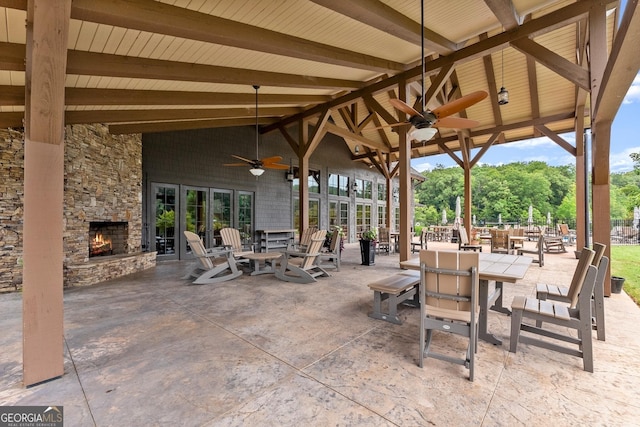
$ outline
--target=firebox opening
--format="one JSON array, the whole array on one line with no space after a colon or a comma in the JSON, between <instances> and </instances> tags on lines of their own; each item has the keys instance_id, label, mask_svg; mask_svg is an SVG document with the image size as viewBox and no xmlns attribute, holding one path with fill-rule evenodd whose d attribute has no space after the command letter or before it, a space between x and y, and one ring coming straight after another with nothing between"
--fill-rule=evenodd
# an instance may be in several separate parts
<instances>
[{"instance_id":1,"label":"firebox opening","mask_svg":"<svg viewBox=\"0 0 640 427\"><path fill-rule=\"evenodd\" d=\"M127 253L128 226L128 222L90 222L89 227L89 257L104 256L123 254Z\"/></svg>"}]
</instances>

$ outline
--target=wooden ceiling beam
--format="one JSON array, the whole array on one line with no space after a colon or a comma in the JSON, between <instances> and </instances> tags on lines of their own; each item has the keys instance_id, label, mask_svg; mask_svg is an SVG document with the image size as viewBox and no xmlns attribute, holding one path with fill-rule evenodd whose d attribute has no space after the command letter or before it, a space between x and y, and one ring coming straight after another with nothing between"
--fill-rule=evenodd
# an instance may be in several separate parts
<instances>
[{"instance_id":1,"label":"wooden ceiling beam","mask_svg":"<svg viewBox=\"0 0 640 427\"><path fill-rule=\"evenodd\" d=\"M403 64L372 56L331 46L238 22L151 0L73 0L71 17L75 19L188 39L296 58L336 65L379 72L399 72L405 68Z\"/></svg>"},{"instance_id":2,"label":"wooden ceiling beam","mask_svg":"<svg viewBox=\"0 0 640 427\"><path fill-rule=\"evenodd\" d=\"M255 105L255 94L169 91L89 88L71 88L67 87L65 93L65 105L185 105ZM260 94L260 105L279 104L322 104L330 100L331 96L321 95L269 94ZM0 105L9 106L24 106L24 86L0 86Z\"/></svg>"},{"instance_id":3,"label":"wooden ceiling beam","mask_svg":"<svg viewBox=\"0 0 640 427\"><path fill-rule=\"evenodd\" d=\"M425 73L429 75L434 74L440 69L450 64L458 64L465 63L499 50L514 40L544 34L575 22L586 16L593 4L597 4L598 0L583 0L564 7L544 16L527 22L512 30L498 34L461 49L447 56L440 57L425 64ZM356 90L334 99L329 102L329 108L337 108L350 103L366 94L374 95L379 92L388 90L398 85L400 81L410 82L421 76L423 66L419 65L408 70L371 84L365 88ZM302 117L311 117L319 114L323 107L318 106L310 108L305 112L284 119L276 125L267 127L266 132L277 130L279 126L287 126L296 123Z\"/></svg>"},{"instance_id":4,"label":"wooden ceiling beam","mask_svg":"<svg viewBox=\"0 0 640 427\"><path fill-rule=\"evenodd\" d=\"M612 121L616 114L630 86L640 69L640 57L637 52L640 44L640 9L638 5L638 0L628 0L626 6L604 73L599 91L595 103L594 122Z\"/></svg>"},{"instance_id":5,"label":"wooden ceiling beam","mask_svg":"<svg viewBox=\"0 0 640 427\"><path fill-rule=\"evenodd\" d=\"M510 42L513 47L527 56L535 59L536 61L585 90L589 90L591 84L589 76L589 72L578 65L571 62L543 46L528 38L524 38Z\"/></svg>"},{"instance_id":6,"label":"wooden ceiling beam","mask_svg":"<svg viewBox=\"0 0 640 427\"><path fill-rule=\"evenodd\" d=\"M205 120L190 120L164 121L137 123L129 123L108 125L109 132L112 134L126 134L147 133L188 130L216 128L243 126L251 126L256 124L256 118L237 118L235 119ZM262 125L273 124L278 119L262 117L258 119L258 124Z\"/></svg>"},{"instance_id":7,"label":"wooden ceiling beam","mask_svg":"<svg viewBox=\"0 0 640 427\"><path fill-rule=\"evenodd\" d=\"M371 140L359 134L354 133L346 129L340 127L334 124L327 122L324 126L327 131L328 132L346 139L350 139L358 143L374 149L378 149L386 153L390 151L389 147L385 146L382 142Z\"/></svg>"},{"instance_id":8,"label":"wooden ceiling beam","mask_svg":"<svg viewBox=\"0 0 640 427\"><path fill-rule=\"evenodd\" d=\"M492 12L500 22L503 27L507 30L513 29L519 25L519 18L516 10L511 0L484 0L486 5L490 8Z\"/></svg>"},{"instance_id":9,"label":"wooden ceiling beam","mask_svg":"<svg viewBox=\"0 0 640 427\"><path fill-rule=\"evenodd\" d=\"M73 50L68 50L67 74L114 77L214 83L251 85L257 82L264 86L306 88L352 89L365 87L366 83L358 81L326 78L314 76L269 72L264 71L162 60ZM24 71L24 65L25 45L12 43L0 42L0 70Z\"/></svg>"},{"instance_id":10,"label":"wooden ceiling beam","mask_svg":"<svg viewBox=\"0 0 640 427\"><path fill-rule=\"evenodd\" d=\"M370 26L418 46L423 42L419 23L377 0L310 0L315 3ZM458 48L457 44L447 39L441 35L424 27L424 48L442 55L450 54Z\"/></svg>"},{"instance_id":11,"label":"wooden ceiling beam","mask_svg":"<svg viewBox=\"0 0 640 427\"><path fill-rule=\"evenodd\" d=\"M134 123L158 121L217 119L248 118L255 120L255 108L228 108L206 109L157 109L135 110L82 110L65 112L65 124L116 123ZM0 127L11 127L22 126L23 112L0 112ZM278 107L274 108L259 108L260 117L280 117L294 113L300 108L292 107Z\"/></svg>"}]
</instances>

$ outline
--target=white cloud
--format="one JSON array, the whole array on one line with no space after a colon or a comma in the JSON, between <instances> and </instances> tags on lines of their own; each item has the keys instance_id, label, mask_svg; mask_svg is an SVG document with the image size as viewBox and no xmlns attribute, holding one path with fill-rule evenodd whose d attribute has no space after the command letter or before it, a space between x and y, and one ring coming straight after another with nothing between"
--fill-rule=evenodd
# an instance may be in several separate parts
<instances>
[{"instance_id":1,"label":"white cloud","mask_svg":"<svg viewBox=\"0 0 640 427\"><path fill-rule=\"evenodd\" d=\"M633 169L633 160L628 156L632 153L640 152L640 147L630 147L618 153L610 153L610 172L624 172L629 171Z\"/></svg>"},{"instance_id":2,"label":"white cloud","mask_svg":"<svg viewBox=\"0 0 640 427\"><path fill-rule=\"evenodd\" d=\"M634 102L640 102L640 73L637 74L632 83L623 101L624 104L630 104Z\"/></svg>"}]
</instances>

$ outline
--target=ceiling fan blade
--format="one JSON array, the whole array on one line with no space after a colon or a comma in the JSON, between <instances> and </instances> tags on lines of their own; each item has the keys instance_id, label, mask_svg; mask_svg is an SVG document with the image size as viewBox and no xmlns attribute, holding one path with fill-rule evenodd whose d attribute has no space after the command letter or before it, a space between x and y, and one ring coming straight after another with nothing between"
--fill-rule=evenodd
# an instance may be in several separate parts
<instances>
[{"instance_id":1,"label":"ceiling fan blade","mask_svg":"<svg viewBox=\"0 0 640 427\"><path fill-rule=\"evenodd\" d=\"M473 105L487 97L487 91L476 91L432 110L432 113L439 119L449 116L463 110L472 105Z\"/></svg>"},{"instance_id":2,"label":"ceiling fan blade","mask_svg":"<svg viewBox=\"0 0 640 427\"><path fill-rule=\"evenodd\" d=\"M393 106L398 110L407 114L410 116L414 116L416 115L421 116L423 115L399 99L391 98L389 101L391 104Z\"/></svg>"},{"instance_id":3,"label":"ceiling fan blade","mask_svg":"<svg viewBox=\"0 0 640 427\"><path fill-rule=\"evenodd\" d=\"M247 159L243 157L237 155L233 155L233 153L231 156L239 160L241 160L247 163L252 164L254 163L254 160Z\"/></svg>"},{"instance_id":4,"label":"ceiling fan blade","mask_svg":"<svg viewBox=\"0 0 640 427\"><path fill-rule=\"evenodd\" d=\"M233 167L238 166L242 166L244 167L248 165L245 163L230 163L228 164L223 164L223 166L231 166Z\"/></svg>"},{"instance_id":5,"label":"ceiling fan blade","mask_svg":"<svg viewBox=\"0 0 640 427\"><path fill-rule=\"evenodd\" d=\"M479 125L479 122L474 120L464 118L452 117L445 117L438 120L433 127L440 128L442 127L447 128L471 128Z\"/></svg>"},{"instance_id":6,"label":"ceiling fan blade","mask_svg":"<svg viewBox=\"0 0 640 427\"><path fill-rule=\"evenodd\" d=\"M272 156L270 157L263 158L262 157L261 162L266 163L276 163L282 160L282 157L280 156Z\"/></svg>"},{"instance_id":7,"label":"ceiling fan blade","mask_svg":"<svg viewBox=\"0 0 640 427\"><path fill-rule=\"evenodd\" d=\"M272 169L287 170L291 167L289 165L277 163L263 163L263 167L267 169Z\"/></svg>"}]
</instances>

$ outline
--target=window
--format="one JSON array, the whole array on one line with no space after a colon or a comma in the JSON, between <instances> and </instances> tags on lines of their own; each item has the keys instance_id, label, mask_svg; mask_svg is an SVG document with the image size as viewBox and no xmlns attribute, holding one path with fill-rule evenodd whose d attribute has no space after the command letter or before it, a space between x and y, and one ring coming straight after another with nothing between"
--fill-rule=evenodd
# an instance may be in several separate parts
<instances>
[{"instance_id":1,"label":"window","mask_svg":"<svg viewBox=\"0 0 640 427\"><path fill-rule=\"evenodd\" d=\"M335 226L340 226L347 237L348 235L349 203L340 201L329 201L329 225L331 230Z\"/></svg>"},{"instance_id":2,"label":"window","mask_svg":"<svg viewBox=\"0 0 640 427\"><path fill-rule=\"evenodd\" d=\"M386 227L386 205L378 205L378 226L381 227Z\"/></svg>"},{"instance_id":3,"label":"window","mask_svg":"<svg viewBox=\"0 0 640 427\"><path fill-rule=\"evenodd\" d=\"M377 184L377 200L382 201L386 201L387 197L386 184L382 183L378 183L380 184Z\"/></svg>"},{"instance_id":4,"label":"window","mask_svg":"<svg viewBox=\"0 0 640 427\"><path fill-rule=\"evenodd\" d=\"M356 232L359 237L364 231L371 229L371 205L365 204L356 204Z\"/></svg>"},{"instance_id":5,"label":"window","mask_svg":"<svg viewBox=\"0 0 640 427\"><path fill-rule=\"evenodd\" d=\"M357 185L356 197L359 198L372 200L372 181L360 179L356 179L355 181Z\"/></svg>"},{"instance_id":6,"label":"window","mask_svg":"<svg viewBox=\"0 0 640 427\"><path fill-rule=\"evenodd\" d=\"M312 170L310 169L307 181L308 185L308 192L318 194L320 193L320 171L316 170ZM293 187L294 191L299 189L299 168L294 166L293 170L294 174Z\"/></svg>"},{"instance_id":7,"label":"window","mask_svg":"<svg viewBox=\"0 0 640 427\"><path fill-rule=\"evenodd\" d=\"M309 220L309 226L314 226L319 227L319 213L320 201L317 199L309 199L309 212L308 216ZM293 206L294 212L293 211L294 224L294 228L300 230L300 211L299 198L295 198L293 202Z\"/></svg>"},{"instance_id":8,"label":"window","mask_svg":"<svg viewBox=\"0 0 640 427\"><path fill-rule=\"evenodd\" d=\"M329 174L328 183L328 195L340 196L349 197L348 184L348 177L335 174Z\"/></svg>"}]
</instances>

